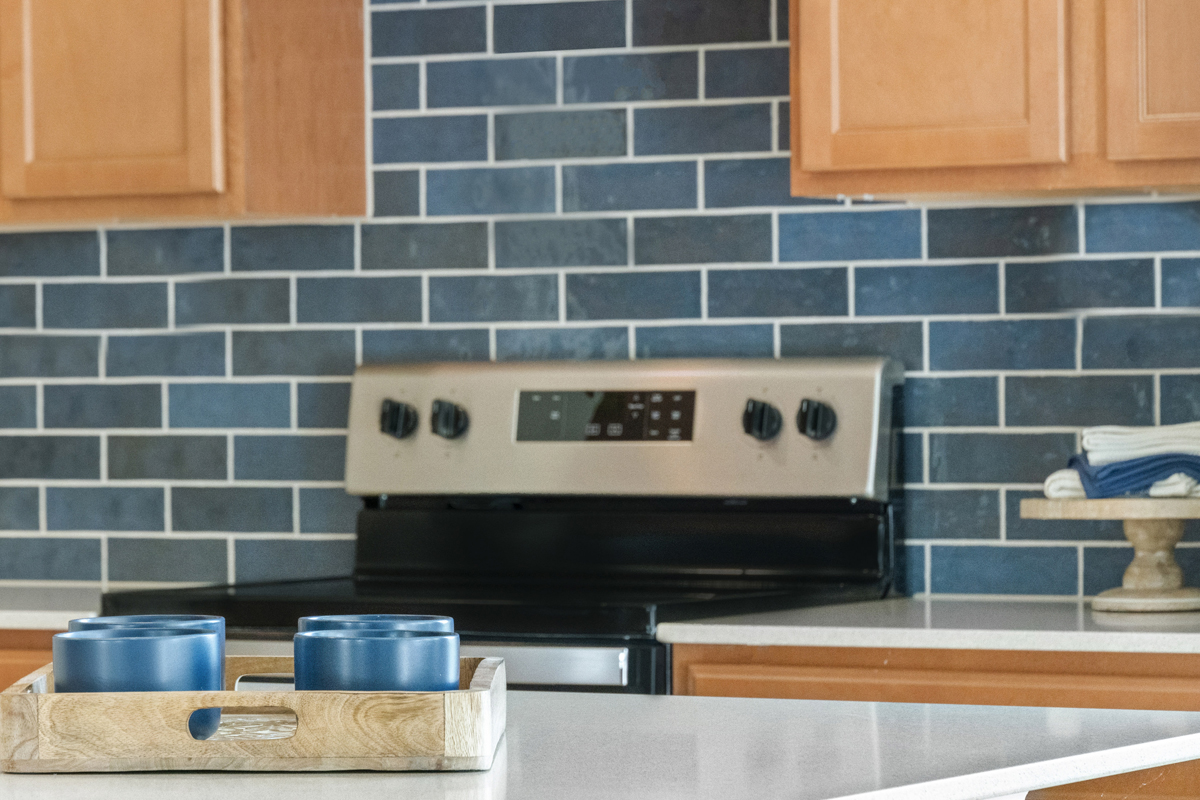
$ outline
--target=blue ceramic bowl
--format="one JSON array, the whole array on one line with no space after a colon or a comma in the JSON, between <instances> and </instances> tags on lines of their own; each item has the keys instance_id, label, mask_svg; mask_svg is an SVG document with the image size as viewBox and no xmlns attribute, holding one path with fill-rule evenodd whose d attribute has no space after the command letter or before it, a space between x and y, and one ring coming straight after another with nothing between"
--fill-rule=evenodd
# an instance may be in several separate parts
<instances>
[{"instance_id":1,"label":"blue ceramic bowl","mask_svg":"<svg viewBox=\"0 0 1200 800\"><path fill-rule=\"evenodd\" d=\"M302 632L318 630L403 630L445 632L454 632L454 621L452 617L424 615L375 614L361 615L334 615L302 617L298 621L298 630Z\"/></svg>"},{"instance_id":2,"label":"blue ceramic bowl","mask_svg":"<svg viewBox=\"0 0 1200 800\"><path fill-rule=\"evenodd\" d=\"M295 662L295 685L297 690L397 691L450 691L459 689L459 637L457 633L417 631L365 629L361 630L318 630L297 633L294 638Z\"/></svg>"},{"instance_id":3,"label":"blue ceramic bowl","mask_svg":"<svg viewBox=\"0 0 1200 800\"><path fill-rule=\"evenodd\" d=\"M224 689L221 665L222 647L218 634L212 631L141 627L137 628L104 628L56 634L52 641L55 692L212 691ZM204 713L194 713L189 720L189 730L194 738L203 739L210 737L219 725L220 709L204 709Z\"/></svg>"}]
</instances>

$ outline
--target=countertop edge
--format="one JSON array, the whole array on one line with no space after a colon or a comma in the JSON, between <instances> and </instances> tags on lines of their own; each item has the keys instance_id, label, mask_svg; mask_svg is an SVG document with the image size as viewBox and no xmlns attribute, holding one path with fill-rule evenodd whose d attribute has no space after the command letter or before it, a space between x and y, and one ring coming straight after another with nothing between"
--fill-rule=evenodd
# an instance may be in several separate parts
<instances>
[{"instance_id":1,"label":"countertop edge","mask_svg":"<svg viewBox=\"0 0 1200 800\"><path fill-rule=\"evenodd\" d=\"M96 616L96 611L42 611L31 610L27 611L0 611L0 629L13 630L43 630L66 631L70 620Z\"/></svg>"}]
</instances>

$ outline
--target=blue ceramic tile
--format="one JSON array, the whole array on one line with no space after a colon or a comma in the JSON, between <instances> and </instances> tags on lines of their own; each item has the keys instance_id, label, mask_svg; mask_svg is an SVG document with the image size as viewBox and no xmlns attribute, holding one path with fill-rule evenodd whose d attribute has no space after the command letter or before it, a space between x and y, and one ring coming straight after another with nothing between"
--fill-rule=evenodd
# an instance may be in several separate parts
<instances>
[{"instance_id":1,"label":"blue ceramic tile","mask_svg":"<svg viewBox=\"0 0 1200 800\"><path fill-rule=\"evenodd\" d=\"M710 317L750 317L843 316L848 313L847 269L842 268L804 269L710 270L708 274L708 300Z\"/></svg>"},{"instance_id":2,"label":"blue ceramic tile","mask_svg":"<svg viewBox=\"0 0 1200 800\"><path fill-rule=\"evenodd\" d=\"M36 427L36 412L37 400L35 386L0 386L0 428L31 428Z\"/></svg>"},{"instance_id":3,"label":"blue ceramic tile","mask_svg":"<svg viewBox=\"0 0 1200 800\"><path fill-rule=\"evenodd\" d=\"M855 270L855 313L859 316L884 315L912 315L978 313L997 313L999 309L998 295L999 291L998 268L995 264L860 268Z\"/></svg>"},{"instance_id":4,"label":"blue ceramic tile","mask_svg":"<svg viewBox=\"0 0 1200 800\"><path fill-rule=\"evenodd\" d=\"M1020 500L1034 498L1045 498L1042 491L1022 491L1009 489L1006 493L1006 540L1077 541L1092 541L1101 540L1124 541L1123 524L1120 520L1096 521L1024 519L1020 513Z\"/></svg>"},{"instance_id":5,"label":"blue ceramic tile","mask_svg":"<svg viewBox=\"0 0 1200 800\"><path fill-rule=\"evenodd\" d=\"M298 436L271 435L267 436L251 436L239 435L234 438L234 479L239 480L321 480L344 481L346 437L334 435Z\"/></svg>"},{"instance_id":6,"label":"blue ceramic tile","mask_svg":"<svg viewBox=\"0 0 1200 800\"><path fill-rule=\"evenodd\" d=\"M636 0L633 4L633 42L634 46L700 44L727 42L763 41L770 39L770 5L768 0L736 0L716 3L699 0Z\"/></svg>"},{"instance_id":7,"label":"blue ceramic tile","mask_svg":"<svg viewBox=\"0 0 1200 800\"><path fill-rule=\"evenodd\" d=\"M555 60L551 58L507 59L433 62L427 63L427 100L429 108L452 107L505 106L536 104L554 104L556 99L556 73Z\"/></svg>"},{"instance_id":8,"label":"blue ceramic tile","mask_svg":"<svg viewBox=\"0 0 1200 800\"><path fill-rule=\"evenodd\" d=\"M897 546L896 559L897 559L894 592L901 596L910 596L925 593L925 566L923 545L907 546Z\"/></svg>"},{"instance_id":9,"label":"blue ceramic tile","mask_svg":"<svg viewBox=\"0 0 1200 800\"><path fill-rule=\"evenodd\" d=\"M1119 425L1150 425L1154 424L1153 405L1153 378L1148 376L1010 377L1006 379L1005 392L1006 424L1011 426L1062 425L1072 426Z\"/></svg>"},{"instance_id":10,"label":"blue ceramic tile","mask_svg":"<svg viewBox=\"0 0 1200 800\"><path fill-rule=\"evenodd\" d=\"M417 109L419 105L419 66L415 64L384 64L371 67L372 81L372 110L388 110Z\"/></svg>"},{"instance_id":11,"label":"blue ceramic tile","mask_svg":"<svg viewBox=\"0 0 1200 800\"><path fill-rule=\"evenodd\" d=\"M161 328L167 326L167 285L163 283L102 284L98 283L78 284L48 284L43 287L43 324L48 328Z\"/></svg>"},{"instance_id":12,"label":"blue ceramic tile","mask_svg":"<svg viewBox=\"0 0 1200 800\"><path fill-rule=\"evenodd\" d=\"M0 436L0 479L100 479L99 436Z\"/></svg>"},{"instance_id":13,"label":"blue ceramic tile","mask_svg":"<svg viewBox=\"0 0 1200 800\"><path fill-rule=\"evenodd\" d=\"M530 213L552 213L555 209L555 181L553 167L522 167L524 168L441 170L430 170L427 174L427 212L431 215Z\"/></svg>"},{"instance_id":14,"label":"blue ceramic tile","mask_svg":"<svg viewBox=\"0 0 1200 800\"><path fill-rule=\"evenodd\" d=\"M375 119L372 124L373 136L373 158L375 164L420 162L487 161L487 118L483 115L435 115L433 116Z\"/></svg>"},{"instance_id":15,"label":"blue ceramic tile","mask_svg":"<svg viewBox=\"0 0 1200 800\"><path fill-rule=\"evenodd\" d=\"M153 375L164 376L225 375L225 335L220 332L207 333L134 336L109 336L106 354L106 377Z\"/></svg>"},{"instance_id":16,"label":"blue ceramic tile","mask_svg":"<svg viewBox=\"0 0 1200 800\"><path fill-rule=\"evenodd\" d=\"M900 452L898 461L901 471L901 482L907 484L924 483L924 456L923 437L919 434L901 434L900 439Z\"/></svg>"},{"instance_id":17,"label":"blue ceramic tile","mask_svg":"<svg viewBox=\"0 0 1200 800\"><path fill-rule=\"evenodd\" d=\"M777 20L777 38L781 41L786 41L790 38L789 15L788 3L777 3L777 8L776 12Z\"/></svg>"},{"instance_id":18,"label":"blue ceramic tile","mask_svg":"<svg viewBox=\"0 0 1200 800\"><path fill-rule=\"evenodd\" d=\"M934 321L929 324L930 367L935 370L976 369L1070 369L1075 367L1075 321L1071 319L1034 320L955 321Z\"/></svg>"},{"instance_id":19,"label":"blue ceramic tile","mask_svg":"<svg viewBox=\"0 0 1200 800\"><path fill-rule=\"evenodd\" d=\"M757 49L708 50L705 55L705 98L784 96L789 95L789 49L785 46Z\"/></svg>"},{"instance_id":20,"label":"blue ceramic tile","mask_svg":"<svg viewBox=\"0 0 1200 800\"><path fill-rule=\"evenodd\" d=\"M211 324L274 323L285 323L289 321L289 281L285 278L263 279L223 279L192 282L180 282L175 285L175 312L176 324L181 326Z\"/></svg>"},{"instance_id":21,"label":"blue ceramic tile","mask_svg":"<svg viewBox=\"0 0 1200 800\"><path fill-rule=\"evenodd\" d=\"M707 160L704 165L705 173L705 208L795 205L828 205L838 203L833 199L792 197L790 187L790 160L786 158L757 158L753 159Z\"/></svg>"},{"instance_id":22,"label":"blue ceramic tile","mask_svg":"<svg viewBox=\"0 0 1200 800\"><path fill-rule=\"evenodd\" d=\"M507 114L496 114L495 119L495 155L497 160L619 156L623 156L627 153L625 111L605 109L581 111L555 111Z\"/></svg>"},{"instance_id":23,"label":"blue ceramic tile","mask_svg":"<svg viewBox=\"0 0 1200 800\"><path fill-rule=\"evenodd\" d=\"M485 9L482 5L462 8L407 10L376 12L371 14L371 55L376 57L481 52L486 50L486 20Z\"/></svg>"},{"instance_id":24,"label":"blue ceramic tile","mask_svg":"<svg viewBox=\"0 0 1200 800\"><path fill-rule=\"evenodd\" d=\"M113 581L142 581L222 584L227 582L227 543L225 539L144 539L115 536L108 541L108 580Z\"/></svg>"},{"instance_id":25,"label":"blue ceramic tile","mask_svg":"<svg viewBox=\"0 0 1200 800\"><path fill-rule=\"evenodd\" d=\"M380 217L407 216L418 216L420 212L420 189L419 174L416 170L375 171L373 175L374 189L374 216Z\"/></svg>"},{"instance_id":26,"label":"blue ceramic tile","mask_svg":"<svg viewBox=\"0 0 1200 800\"><path fill-rule=\"evenodd\" d=\"M919 370L923 368L922 359L923 336L920 322L907 323L843 323L788 325L781 326L781 355L785 357L832 357L868 355L877 356L891 356L903 364L906 370Z\"/></svg>"},{"instance_id":27,"label":"blue ceramic tile","mask_svg":"<svg viewBox=\"0 0 1200 800\"><path fill-rule=\"evenodd\" d=\"M33 328L36 324L36 288L32 285L0 285L0 327L9 328Z\"/></svg>"},{"instance_id":28,"label":"blue ceramic tile","mask_svg":"<svg viewBox=\"0 0 1200 800\"><path fill-rule=\"evenodd\" d=\"M235 543L236 579L238 583L251 583L282 580L350 576L354 565L354 542L350 540L316 540L242 539Z\"/></svg>"},{"instance_id":29,"label":"blue ceramic tile","mask_svg":"<svg viewBox=\"0 0 1200 800\"><path fill-rule=\"evenodd\" d=\"M779 102L777 133L778 137L778 149L787 153L790 149L790 102Z\"/></svg>"},{"instance_id":30,"label":"blue ceramic tile","mask_svg":"<svg viewBox=\"0 0 1200 800\"><path fill-rule=\"evenodd\" d=\"M1077 553L1074 547L1032 547L950 546L933 546L931 566L933 592L948 594L1061 595L1075 595L1078 589Z\"/></svg>"},{"instance_id":31,"label":"blue ceramic tile","mask_svg":"<svg viewBox=\"0 0 1200 800\"><path fill-rule=\"evenodd\" d=\"M233 271L250 271L351 270L354 266L354 231L351 225L280 225L234 227L231 231L231 255Z\"/></svg>"},{"instance_id":32,"label":"blue ceramic tile","mask_svg":"<svg viewBox=\"0 0 1200 800\"><path fill-rule=\"evenodd\" d=\"M0 579L100 581L101 577L101 542L99 538L67 538L35 537L0 539Z\"/></svg>"},{"instance_id":33,"label":"blue ceramic tile","mask_svg":"<svg viewBox=\"0 0 1200 800\"><path fill-rule=\"evenodd\" d=\"M110 230L106 232L107 275L160 275L205 272L221 272L224 267L224 231L220 228L182 228L178 229Z\"/></svg>"},{"instance_id":34,"label":"blue ceramic tile","mask_svg":"<svg viewBox=\"0 0 1200 800\"><path fill-rule=\"evenodd\" d=\"M362 266L364 270L385 269L486 269L488 265L488 241L487 224L483 222L456 223L377 225L364 225L362 229Z\"/></svg>"},{"instance_id":35,"label":"blue ceramic tile","mask_svg":"<svg viewBox=\"0 0 1200 800\"><path fill-rule=\"evenodd\" d=\"M994 490L921 490L908 488L904 490L900 503L903 535L905 539L1000 539L999 493Z\"/></svg>"},{"instance_id":36,"label":"blue ceramic tile","mask_svg":"<svg viewBox=\"0 0 1200 800\"><path fill-rule=\"evenodd\" d=\"M14 233L0 234L0 277L27 276L45 277L54 276L96 276L100 274L99 251L99 237L96 231L70 231L64 232Z\"/></svg>"},{"instance_id":37,"label":"blue ceramic tile","mask_svg":"<svg viewBox=\"0 0 1200 800\"><path fill-rule=\"evenodd\" d=\"M300 383L298 387L298 426L302 428L347 428L350 394L350 383Z\"/></svg>"},{"instance_id":38,"label":"blue ceramic tile","mask_svg":"<svg viewBox=\"0 0 1200 800\"><path fill-rule=\"evenodd\" d=\"M929 435L930 447L930 480L937 483L1042 483L1048 474L1065 467L1070 457L1075 454L1076 438L1074 434L956 433L934 433Z\"/></svg>"},{"instance_id":39,"label":"blue ceramic tile","mask_svg":"<svg viewBox=\"0 0 1200 800\"><path fill-rule=\"evenodd\" d=\"M233 374L238 375L348 375L353 373L355 365L355 336L353 331L292 331L247 332L235 331L232 336Z\"/></svg>"},{"instance_id":40,"label":"blue ceramic tile","mask_svg":"<svg viewBox=\"0 0 1200 800\"><path fill-rule=\"evenodd\" d=\"M291 488L233 487L177 487L172 487L172 531L270 532L293 532Z\"/></svg>"},{"instance_id":41,"label":"blue ceramic tile","mask_svg":"<svg viewBox=\"0 0 1200 800\"><path fill-rule=\"evenodd\" d=\"M571 320L684 318L696 318L700 316L700 275L696 272L642 272L638 273L573 274L566 275L566 292L567 318Z\"/></svg>"},{"instance_id":42,"label":"blue ceramic tile","mask_svg":"<svg viewBox=\"0 0 1200 800\"><path fill-rule=\"evenodd\" d=\"M921 234L920 211L907 210L856 212L827 212L808 214L781 214L779 218L779 237L780 259L784 261L876 260L921 257Z\"/></svg>"},{"instance_id":43,"label":"blue ceramic tile","mask_svg":"<svg viewBox=\"0 0 1200 800\"><path fill-rule=\"evenodd\" d=\"M159 436L142 435L138 436L108 436L108 473L111 480L223 480L227 478L227 459L226 436Z\"/></svg>"},{"instance_id":44,"label":"blue ceramic tile","mask_svg":"<svg viewBox=\"0 0 1200 800\"><path fill-rule=\"evenodd\" d=\"M601 359L620 360L627 359L629 355L627 327L607 327L601 328L517 329L501 329L496 331L496 356L499 361L543 360L586 360Z\"/></svg>"},{"instance_id":45,"label":"blue ceramic tile","mask_svg":"<svg viewBox=\"0 0 1200 800\"><path fill-rule=\"evenodd\" d=\"M1189 307L1200 306L1200 259L1163 259L1161 265L1161 299L1163 307Z\"/></svg>"},{"instance_id":46,"label":"blue ceramic tile","mask_svg":"<svg viewBox=\"0 0 1200 800\"><path fill-rule=\"evenodd\" d=\"M165 531L164 504L164 491L160 488L72 487L67 488L51 486L46 489L47 526L49 530Z\"/></svg>"},{"instance_id":47,"label":"blue ceramic tile","mask_svg":"<svg viewBox=\"0 0 1200 800\"><path fill-rule=\"evenodd\" d=\"M1082 365L1084 369L1135 368L1181 368L1200 367L1200 316L1142 316L1085 317L1083 332Z\"/></svg>"},{"instance_id":48,"label":"blue ceramic tile","mask_svg":"<svg viewBox=\"0 0 1200 800\"><path fill-rule=\"evenodd\" d=\"M571 57L564 58L564 101L568 103L641 101L675 99L694 99L698 97L698 60L695 53L685 52Z\"/></svg>"},{"instance_id":49,"label":"blue ceramic tile","mask_svg":"<svg viewBox=\"0 0 1200 800\"><path fill-rule=\"evenodd\" d=\"M626 221L621 219L570 220L502 221L495 224L496 267L500 268L597 266L621 266L628 262Z\"/></svg>"},{"instance_id":50,"label":"blue ceramic tile","mask_svg":"<svg viewBox=\"0 0 1200 800\"><path fill-rule=\"evenodd\" d=\"M302 533L355 533L357 514L363 507L363 499L346 493L345 489L300 489L300 527Z\"/></svg>"},{"instance_id":51,"label":"blue ceramic tile","mask_svg":"<svg viewBox=\"0 0 1200 800\"><path fill-rule=\"evenodd\" d=\"M1093 596L1108 589L1121 587L1123 574L1133 558L1133 551L1131 547L1085 547L1084 552L1084 568L1083 591L1086 596ZM1200 549L1190 548L1181 548L1175 551L1177 560L1183 572L1185 586L1194 586L1200 583Z\"/></svg>"},{"instance_id":52,"label":"blue ceramic tile","mask_svg":"<svg viewBox=\"0 0 1200 800\"><path fill-rule=\"evenodd\" d=\"M493 30L494 49L497 53L625 47L625 3L621 0L599 0L599 2L575 3L548 3L513 5L502 5L494 7Z\"/></svg>"},{"instance_id":53,"label":"blue ceramic tile","mask_svg":"<svg viewBox=\"0 0 1200 800\"><path fill-rule=\"evenodd\" d=\"M999 421L997 378L989 377L939 378L910 378L906 379L903 389L903 416L905 426L921 427L998 425Z\"/></svg>"},{"instance_id":54,"label":"blue ceramic tile","mask_svg":"<svg viewBox=\"0 0 1200 800\"><path fill-rule=\"evenodd\" d=\"M1042 263L1009 263L1006 268L1006 310L1010 313L1053 311L1068 309L1118 307L1152 307L1154 303L1154 267L1152 259L1102 261L1073 261Z\"/></svg>"},{"instance_id":55,"label":"blue ceramic tile","mask_svg":"<svg viewBox=\"0 0 1200 800\"><path fill-rule=\"evenodd\" d=\"M642 155L767 151L771 150L770 109L769 104L738 104L734 105L690 106L663 108L640 108L635 110L634 155Z\"/></svg>"},{"instance_id":56,"label":"blue ceramic tile","mask_svg":"<svg viewBox=\"0 0 1200 800\"><path fill-rule=\"evenodd\" d=\"M207 384L172 384L169 388L169 420L171 428L281 428L290 426L290 388L285 383L211 383Z\"/></svg>"},{"instance_id":57,"label":"blue ceramic tile","mask_svg":"<svg viewBox=\"0 0 1200 800\"><path fill-rule=\"evenodd\" d=\"M1079 252L1077 214L1074 206L1042 206L951 209L932 209L928 211L928 254L932 258L1026 256Z\"/></svg>"},{"instance_id":58,"label":"blue ceramic tile","mask_svg":"<svg viewBox=\"0 0 1200 800\"><path fill-rule=\"evenodd\" d=\"M1200 375L1163 375L1160 379L1160 403L1162 424L1176 424L1186 422L1200 421Z\"/></svg>"},{"instance_id":59,"label":"blue ceramic tile","mask_svg":"<svg viewBox=\"0 0 1200 800\"><path fill-rule=\"evenodd\" d=\"M99 337L80 336L13 335L0 337L0 377L76 377L97 376L99 368Z\"/></svg>"},{"instance_id":60,"label":"blue ceramic tile","mask_svg":"<svg viewBox=\"0 0 1200 800\"><path fill-rule=\"evenodd\" d=\"M558 276L550 275L435 277L429 279L429 313L431 322L475 322L558 320Z\"/></svg>"},{"instance_id":61,"label":"blue ceramic tile","mask_svg":"<svg viewBox=\"0 0 1200 800\"><path fill-rule=\"evenodd\" d=\"M737 357L770 358L774 353L773 330L771 325L714 325L700 326L639 327L634 334L637 358Z\"/></svg>"},{"instance_id":62,"label":"blue ceramic tile","mask_svg":"<svg viewBox=\"0 0 1200 800\"><path fill-rule=\"evenodd\" d=\"M1144 203L1088 205L1085 209L1085 227L1088 252L1117 252L1191 250L1200 249L1200 202Z\"/></svg>"},{"instance_id":63,"label":"blue ceramic tile","mask_svg":"<svg viewBox=\"0 0 1200 800\"><path fill-rule=\"evenodd\" d=\"M34 487L1 487L0 492L0 530L37 530L39 526L39 508L38 489Z\"/></svg>"},{"instance_id":64,"label":"blue ceramic tile","mask_svg":"<svg viewBox=\"0 0 1200 800\"><path fill-rule=\"evenodd\" d=\"M489 357L489 339L487 329L468 329L464 330L421 330L363 331L363 364L433 361L486 361Z\"/></svg>"},{"instance_id":65,"label":"blue ceramic tile","mask_svg":"<svg viewBox=\"0 0 1200 800\"><path fill-rule=\"evenodd\" d=\"M708 263L765 262L771 261L771 218L764 215L735 215L638 218L634 223L635 263L642 265Z\"/></svg>"},{"instance_id":66,"label":"blue ceramic tile","mask_svg":"<svg viewBox=\"0 0 1200 800\"><path fill-rule=\"evenodd\" d=\"M408 322L421 320L421 279L413 277L300 278L297 282L297 319L299 323L320 322Z\"/></svg>"},{"instance_id":67,"label":"blue ceramic tile","mask_svg":"<svg viewBox=\"0 0 1200 800\"><path fill-rule=\"evenodd\" d=\"M46 428L157 428L162 426L161 387L157 384L116 384L112 385L48 385L43 388L44 422Z\"/></svg>"},{"instance_id":68,"label":"blue ceramic tile","mask_svg":"<svg viewBox=\"0 0 1200 800\"><path fill-rule=\"evenodd\" d=\"M697 208L697 167L691 162L638 163L594 165L567 165L562 168L563 191L563 207L565 212L686 208Z\"/></svg>"}]
</instances>

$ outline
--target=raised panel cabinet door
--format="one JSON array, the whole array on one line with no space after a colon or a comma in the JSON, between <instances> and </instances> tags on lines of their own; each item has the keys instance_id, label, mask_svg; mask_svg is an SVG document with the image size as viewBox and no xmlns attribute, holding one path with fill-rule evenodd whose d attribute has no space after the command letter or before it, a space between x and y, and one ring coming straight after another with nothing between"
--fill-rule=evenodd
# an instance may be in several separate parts
<instances>
[{"instance_id":1,"label":"raised panel cabinet door","mask_svg":"<svg viewBox=\"0 0 1200 800\"><path fill-rule=\"evenodd\" d=\"M51 198L220 192L223 188L221 0L0 0L0 170L4 195L14 198Z\"/></svg>"},{"instance_id":2,"label":"raised panel cabinet door","mask_svg":"<svg viewBox=\"0 0 1200 800\"><path fill-rule=\"evenodd\" d=\"M1125 160L1200 158L1200 3L1195 0L1108 0L1105 11L1107 116L1107 154L1111 160Z\"/></svg>"},{"instance_id":3,"label":"raised panel cabinet door","mask_svg":"<svg viewBox=\"0 0 1200 800\"><path fill-rule=\"evenodd\" d=\"M793 51L799 143L791 143L804 171L860 170L1060 163L1066 162L1066 80L1065 0L799 0L799 40Z\"/></svg>"}]
</instances>

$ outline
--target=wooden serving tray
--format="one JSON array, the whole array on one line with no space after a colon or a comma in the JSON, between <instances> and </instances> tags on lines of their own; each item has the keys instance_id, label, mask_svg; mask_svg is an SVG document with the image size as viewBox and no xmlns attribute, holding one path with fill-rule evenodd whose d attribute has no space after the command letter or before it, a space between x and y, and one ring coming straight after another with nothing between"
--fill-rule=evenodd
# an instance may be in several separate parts
<instances>
[{"instance_id":1,"label":"wooden serving tray","mask_svg":"<svg viewBox=\"0 0 1200 800\"><path fill-rule=\"evenodd\" d=\"M0 693L0 770L7 772L112 772L172 770L303 771L367 770L390 771L488 770L505 727L505 666L501 658L461 658L459 690L450 692L232 691L240 676L294 673L292 658L230 656L226 660L226 692L53 693L53 665L47 665ZM210 740L194 740L187 730L188 717L197 708L223 708L221 728Z\"/></svg>"}]
</instances>

